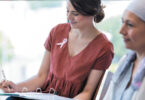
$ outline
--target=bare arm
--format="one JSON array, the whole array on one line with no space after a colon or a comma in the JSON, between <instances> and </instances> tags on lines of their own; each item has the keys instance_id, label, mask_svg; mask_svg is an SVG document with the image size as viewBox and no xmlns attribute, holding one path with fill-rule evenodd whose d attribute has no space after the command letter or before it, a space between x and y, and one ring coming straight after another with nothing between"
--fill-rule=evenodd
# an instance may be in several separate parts
<instances>
[{"instance_id":1,"label":"bare arm","mask_svg":"<svg viewBox=\"0 0 145 100\"><path fill-rule=\"evenodd\" d=\"M98 84L101 77L104 72L105 71L99 70L92 70L90 73L89 77L88 78L87 83L83 91L75 97L75 99L80 100L91 100L92 97L97 85Z\"/></svg>"},{"instance_id":2,"label":"bare arm","mask_svg":"<svg viewBox=\"0 0 145 100\"><path fill-rule=\"evenodd\" d=\"M42 62L40 69L37 75L36 75L32 78L24 82L17 84L12 83L14 82L8 81L3 81L1 84L1 88L6 92L17 92L21 92L23 87L25 87L29 90L27 91L35 91L37 87L38 88L42 87L48 75L50 66L50 52L48 51L46 51L43 59ZM10 87L10 91L8 89L8 87Z\"/></svg>"}]
</instances>

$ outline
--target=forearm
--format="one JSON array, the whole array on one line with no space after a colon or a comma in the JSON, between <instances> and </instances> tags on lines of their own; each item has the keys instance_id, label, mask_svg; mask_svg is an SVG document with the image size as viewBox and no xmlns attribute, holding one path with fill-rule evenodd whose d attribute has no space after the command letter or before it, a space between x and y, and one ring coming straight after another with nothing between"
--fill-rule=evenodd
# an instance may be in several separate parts
<instances>
[{"instance_id":1,"label":"forearm","mask_svg":"<svg viewBox=\"0 0 145 100\"><path fill-rule=\"evenodd\" d=\"M74 98L74 99L79 100L91 100L92 95L89 93L91 92L85 91L83 92L82 92L75 97Z\"/></svg>"},{"instance_id":2,"label":"forearm","mask_svg":"<svg viewBox=\"0 0 145 100\"><path fill-rule=\"evenodd\" d=\"M37 75L30 79L24 82L20 83L16 86L18 86L18 91L21 92L25 86L28 90L29 91L36 91L37 88L41 88L43 85L47 77L49 72L50 60L50 52L46 51L46 52L43 59L40 69Z\"/></svg>"},{"instance_id":3,"label":"forearm","mask_svg":"<svg viewBox=\"0 0 145 100\"><path fill-rule=\"evenodd\" d=\"M50 62L50 52L46 51L46 52L43 59L40 69L37 75L26 81L16 84L11 81L2 81L0 84L0 88L1 88L6 92L19 92L28 91L26 92L36 91L37 88L42 88L43 85L47 77L49 72Z\"/></svg>"},{"instance_id":4,"label":"forearm","mask_svg":"<svg viewBox=\"0 0 145 100\"><path fill-rule=\"evenodd\" d=\"M100 70L92 70L89 76L86 84L82 92L75 97L76 100L91 100L93 96L93 94L95 91L96 87L98 84L102 75L103 75L104 71Z\"/></svg>"},{"instance_id":5,"label":"forearm","mask_svg":"<svg viewBox=\"0 0 145 100\"><path fill-rule=\"evenodd\" d=\"M37 88L41 88L43 85L45 81L45 78L43 77L37 76L35 76L30 79L25 81L18 84L17 85L17 90L16 88L17 92L21 92L25 91L29 92L36 91Z\"/></svg>"}]
</instances>

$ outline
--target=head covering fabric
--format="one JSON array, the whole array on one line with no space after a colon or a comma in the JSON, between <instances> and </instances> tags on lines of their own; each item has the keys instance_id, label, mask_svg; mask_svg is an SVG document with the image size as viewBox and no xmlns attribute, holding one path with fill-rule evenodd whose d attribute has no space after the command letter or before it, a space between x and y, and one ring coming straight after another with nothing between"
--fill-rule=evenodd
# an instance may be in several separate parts
<instances>
[{"instance_id":1,"label":"head covering fabric","mask_svg":"<svg viewBox=\"0 0 145 100\"><path fill-rule=\"evenodd\" d=\"M145 0L131 0L131 1L126 9L126 10L130 11L140 18L141 20L145 21Z\"/></svg>"}]
</instances>

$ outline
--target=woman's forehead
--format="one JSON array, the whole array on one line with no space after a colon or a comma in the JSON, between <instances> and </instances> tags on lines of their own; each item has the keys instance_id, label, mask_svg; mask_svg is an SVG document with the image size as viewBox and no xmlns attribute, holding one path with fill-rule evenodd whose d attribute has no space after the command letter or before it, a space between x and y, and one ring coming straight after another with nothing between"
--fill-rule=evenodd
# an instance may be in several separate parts
<instances>
[{"instance_id":1,"label":"woman's forehead","mask_svg":"<svg viewBox=\"0 0 145 100\"><path fill-rule=\"evenodd\" d=\"M67 9L72 9L70 10L77 11L75 9L69 0L67 0L67 6L66 4Z\"/></svg>"},{"instance_id":2,"label":"woman's forehead","mask_svg":"<svg viewBox=\"0 0 145 100\"><path fill-rule=\"evenodd\" d=\"M135 21L135 22L142 21L141 19L132 12L128 10L126 10L123 15L122 19L124 20L128 20Z\"/></svg>"},{"instance_id":3,"label":"woman's forehead","mask_svg":"<svg viewBox=\"0 0 145 100\"><path fill-rule=\"evenodd\" d=\"M144 12L145 6L145 0L131 0L130 3L126 9L127 10L131 11L132 12L137 16L141 19L139 20L143 20L141 21L145 22L145 10Z\"/></svg>"}]
</instances>

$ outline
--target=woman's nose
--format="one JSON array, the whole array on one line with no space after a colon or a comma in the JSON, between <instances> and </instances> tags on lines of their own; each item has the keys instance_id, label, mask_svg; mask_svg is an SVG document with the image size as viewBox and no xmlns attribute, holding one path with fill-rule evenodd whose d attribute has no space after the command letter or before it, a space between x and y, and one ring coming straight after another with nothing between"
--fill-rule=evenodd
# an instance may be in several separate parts
<instances>
[{"instance_id":1,"label":"woman's nose","mask_svg":"<svg viewBox=\"0 0 145 100\"><path fill-rule=\"evenodd\" d=\"M70 20L72 19L72 15L69 11L67 14L67 19Z\"/></svg>"},{"instance_id":2,"label":"woman's nose","mask_svg":"<svg viewBox=\"0 0 145 100\"><path fill-rule=\"evenodd\" d=\"M127 33L125 24L122 24L120 31L120 34L125 35Z\"/></svg>"}]
</instances>

